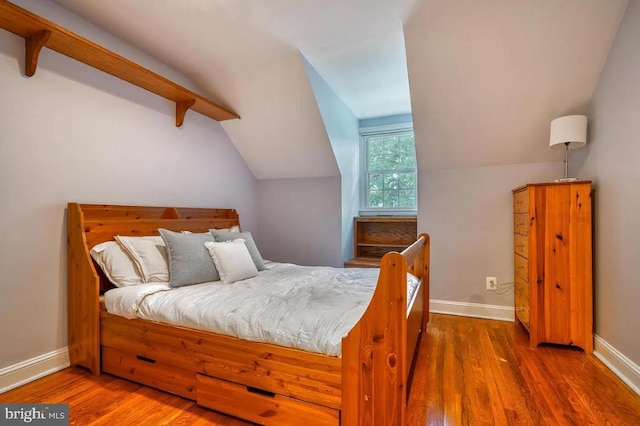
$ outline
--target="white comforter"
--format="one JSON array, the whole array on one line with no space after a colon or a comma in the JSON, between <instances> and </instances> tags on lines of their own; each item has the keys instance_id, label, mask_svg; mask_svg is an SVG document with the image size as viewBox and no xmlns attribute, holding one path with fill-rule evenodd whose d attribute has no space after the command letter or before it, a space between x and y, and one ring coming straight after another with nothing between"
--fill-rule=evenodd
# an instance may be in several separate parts
<instances>
[{"instance_id":1,"label":"white comforter","mask_svg":"<svg viewBox=\"0 0 640 426\"><path fill-rule=\"evenodd\" d=\"M229 284L218 281L171 289L167 284L152 283L112 289L105 293L105 304L109 313L129 318L139 318L213 332L226 335L336 356L341 354L341 340L359 320L369 303L376 285L379 269L358 269L319 267L307 267L290 264L270 262L267 266L268 270L260 272L257 277ZM412 299L419 280L408 273L408 301Z\"/></svg>"}]
</instances>

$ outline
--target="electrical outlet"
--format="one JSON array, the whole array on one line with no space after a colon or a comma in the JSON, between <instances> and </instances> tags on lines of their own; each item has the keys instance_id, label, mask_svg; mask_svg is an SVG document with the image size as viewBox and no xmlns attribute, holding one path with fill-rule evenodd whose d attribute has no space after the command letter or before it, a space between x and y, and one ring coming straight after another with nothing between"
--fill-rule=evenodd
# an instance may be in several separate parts
<instances>
[{"instance_id":1,"label":"electrical outlet","mask_svg":"<svg viewBox=\"0 0 640 426\"><path fill-rule=\"evenodd\" d=\"M497 277L486 277L486 289L489 290L498 290L498 288Z\"/></svg>"}]
</instances>

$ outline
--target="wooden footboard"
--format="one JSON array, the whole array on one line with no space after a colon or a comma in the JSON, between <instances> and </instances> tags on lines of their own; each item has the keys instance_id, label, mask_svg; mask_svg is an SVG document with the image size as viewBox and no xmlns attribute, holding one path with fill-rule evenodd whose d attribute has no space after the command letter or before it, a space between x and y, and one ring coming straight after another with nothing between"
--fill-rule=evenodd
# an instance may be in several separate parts
<instances>
[{"instance_id":1,"label":"wooden footboard","mask_svg":"<svg viewBox=\"0 0 640 426\"><path fill-rule=\"evenodd\" d=\"M196 209L86 205L71 203L68 210L69 347L71 366L83 366L98 375L102 371L196 400L198 404L261 424L405 425L407 381L420 335L428 320L429 274L429 235L421 234L416 242L401 253L388 253L382 260L378 283L370 304L360 320L342 342L342 357L338 358L142 320L129 320L112 315L101 309L99 303L100 291L109 284L89 256L89 248L98 243L112 239L116 235L157 235L157 228L198 232L240 224L237 214L233 209ZM407 300L407 271L420 278L420 285L411 300Z\"/></svg>"},{"instance_id":2,"label":"wooden footboard","mask_svg":"<svg viewBox=\"0 0 640 426\"><path fill-rule=\"evenodd\" d=\"M413 351L420 333L418 329L427 323L424 312L424 299L416 302L415 297L412 309L407 312L407 271L411 272L423 281L419 291L428 304L428 250L429 236L423 233L417 241L401 254L396 252L388 253L383 257L377 286L370 304L360 320L342 342L342 404L341 419L343 425L404 425L406 416L406 399L408 373L413 357Z\"/></svg>"}]
</instances>

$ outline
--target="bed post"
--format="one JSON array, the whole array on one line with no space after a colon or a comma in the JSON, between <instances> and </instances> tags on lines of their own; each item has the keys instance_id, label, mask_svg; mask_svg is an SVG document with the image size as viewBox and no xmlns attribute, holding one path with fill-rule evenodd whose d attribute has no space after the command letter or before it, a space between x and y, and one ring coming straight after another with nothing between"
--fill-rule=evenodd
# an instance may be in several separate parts
<instances>
[{"instance_id":1,"label":"bed post","mask_svg":"<svg viewBox=\"0 0 640 426\"><path fill-rule=\"evenodd\" d=\"M346 426L363 425L404 425L406 416L406 372L408 368L406 358L407 322L406 318L407 306L407 264L405 258L397 252L386 253L382 259L378 284L368 307L360 320L342 341L342 391L341 424Z\"/></svg>"},{"instance_id":2,"label":"bed post","mask_svg":"<svg viewBox=\"0 0 640 426\"><path fill-rule=\"evenodd\" d=\"M100 374L99 314L99 279L87 250L83 223L84 217L80 204L75 203L69 203L67 216L68 240L68 342L70 361L71 366L82 366L88 368L95 376Z\"/></svg>"},{"instance_id":3,"label":"bed post","mask_svg":"<svg viewBox=\"0 0 640 426\"><path fill-rule=\"evenodd\" d=\"M418 277L422 280L422 284L424 301L424 309L422 327L422 333L426 333L428 323L430 314L430 288L429 284L430 270L430 236L426 233L421 233L418 238L425 237L425 244L421 252L422 275Z\"/></svg>"}]
</instances>

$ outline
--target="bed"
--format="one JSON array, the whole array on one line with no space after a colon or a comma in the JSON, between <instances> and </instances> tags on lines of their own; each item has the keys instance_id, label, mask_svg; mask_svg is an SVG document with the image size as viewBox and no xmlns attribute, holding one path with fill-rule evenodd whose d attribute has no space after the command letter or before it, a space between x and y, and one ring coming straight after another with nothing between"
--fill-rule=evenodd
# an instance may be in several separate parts
<instances>
[{"instance_id":1,"label":"bed","mask_svg":"<svg viewBox=\"0 0 640 426\"><path fill-rule=\"evenodd\" d=\"M407 387L417 345L428 320L429 276L429 236L422 233L414 243L401 253L388 253L383 257L376 287L370 302L360 319L341 341L341 357L332 356L142 319L128 319L107 312L102 295L111 285L89 254L90 248L117 236L158 235L158 228L180 231L202 232L239 225L239 216L234 209L216 209L98 205L70 203L68 207L68 276L69 350L71 365L89 369L94 374L107 373L192 399L202 406L260 424L377 425L401 425L405 423ZM411 299L407 301L407 273L414 275L419 281Z\"/></svg>"}]
</instances>

